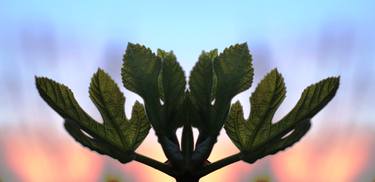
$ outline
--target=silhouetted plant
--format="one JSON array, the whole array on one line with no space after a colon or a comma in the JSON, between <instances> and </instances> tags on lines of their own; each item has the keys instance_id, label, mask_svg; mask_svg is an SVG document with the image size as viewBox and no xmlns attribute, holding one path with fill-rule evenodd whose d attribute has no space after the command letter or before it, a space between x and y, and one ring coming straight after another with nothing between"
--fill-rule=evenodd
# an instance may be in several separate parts
<instances>
[{"instance_id":1,"label":"silhouetted plant","mask_svg":"<svg viewBox=\"0 0 375 182\"><path fill-rule=\"evenodd\" d=\"M36 77L36 84L41 97L57 112L65 119L64 126L71 136L77 141L90 149L119 160L122 164L134 160L159 170L173 177L178 181L198 181L202 177L220 168L241 160L251 163L268 155L273 154L292 145L305 135L311 126L310 119L317 113L334 97L339 85L339 77L333 77L325 79L306 88L297 104L290 113L276 123L271 123L274 114L285 97L286 90L282 76L276 69L267 74L259 84L250 98L251 112L248 119L244 119L242 107L239 102L231 105L232 98L241 92L246 90L251 86L253 78L252 58L250 54L246 43L231 46L219 54L216 49L209 52L202 52L198 61L191 72L187 89L185 75L173 52L166 52L159 49L155 55L149 48L136 44L129 43L123 59L122 76L123 84L127 89L136 93L143 98L144 105L138 102L134 104L130 120L125 116L124 107L125 98L116 84L107 73L99 68L92 78L89 90L91 99L97 107L104 121L102 125L89 116L78 104L69 88L50 79L42 77ZM229 137L241 152L212 163L207 161L223 125ZM156 135L168 161L163 163L140 154L135 151L147 135L151 127L155 130ZM179 127L183 127L181 141L177 139L176 131ZM199 133L197 140L193 137L192 127L198 128Z\"/></svg>"}]
</instances>

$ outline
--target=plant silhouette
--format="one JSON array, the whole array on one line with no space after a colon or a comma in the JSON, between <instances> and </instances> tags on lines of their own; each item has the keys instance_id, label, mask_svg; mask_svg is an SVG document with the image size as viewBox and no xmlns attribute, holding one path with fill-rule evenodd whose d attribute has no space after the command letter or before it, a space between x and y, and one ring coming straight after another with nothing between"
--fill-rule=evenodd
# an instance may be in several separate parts
<instances>
[{"instance_id":1,"label":"plant silhouette","mask_svg":"<svg viewBox=\"0 0 375 182\"><path fill-rule=\"evenodd\" d=\"M249 118L244 119L241 103L237 102L231 105L232 98L241 92L246 90L251 86L253 78L252 58L246 43L230 46L220 54L216 49L208 52L202 52L190 75L187 88L186 77L173 52L158 50L156 54L142 45L129 43L123 58L122 77L123 84L126 88L142 97L144 105L137 101L134 105L130 119L125 116L124 108L125 98L117 85L106 72L100 69L93 75L89 89L90 97L98 109L103 119L103 123L97 122L80 107L69 88L64 85L44 77L36 77L36 86L42 98L59 114L64 118L64 127L75 140L85 146L101 154L107 155L123 163L127 163L134 160L159 170L173 177L179 182L193 182L208 174L225 166L241 160L250 163L291 146L302 138L310 128L311 124L310 120L316 114L333 98L339 86L339 77L330 77L310 86L305 89L295 107L284 117L276 123L272 123L273 116L285 97L286 91L282 75L275 69L268 73L258 85L250 98L251 110ZM223 127L232 141L241 152L212 163L207 160L217 140L218 135ZM148 134L152 127L168 161L162 162L150 158L136 152L137 148ZM181 139L176 136L176 129L183 127ZM192 130L193 126L198 129L199 135L195 140Z\"/></svg>"}]
</instances>

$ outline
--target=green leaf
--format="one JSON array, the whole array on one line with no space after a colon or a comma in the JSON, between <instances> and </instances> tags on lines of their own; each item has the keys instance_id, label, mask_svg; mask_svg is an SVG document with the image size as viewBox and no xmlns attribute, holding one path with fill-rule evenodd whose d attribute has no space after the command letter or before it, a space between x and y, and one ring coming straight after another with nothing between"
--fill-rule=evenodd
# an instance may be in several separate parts
<instances>
[{"instance_id":1,"label":"green leaf","mask_svg":"<svg viewBox=\"0 0 375 182\"><path fill-rule=\"evenodd\" d=\"M160 57L156 56L150 49L140 45L136 44L129 43L123 58L122 76L122 80L124 85L127 89L136 93L142 97L144 101L147 114L148 118L155 130L157 134L164 133L163 129L165 125L164 121L161 118L161 105L160 101L161 95L159 92L159 84L158 82L162 64Z\"/></svg>"},{"instance_id":2,"label":"green leaf","mask_svg":"<svg viewBox=\"0 0 375 182\"><path fill-rule=\"evenodd\" d=\"M306 120L297 124L294 130L286 137L282 137L281 139L277 140L272 143L272 147L267 148L265 153L269 154L273 154L290 146L297 142L307 133L311 126L311 122L310 120Z\"/></svg>"},{"instance_id":3,"label":"green leaf","mask_svg":"<svg viewBox=\"0 0 375 182\"><path fill-rule=\"evenodd\" d=\"M64 123L64 126L67 131L76 141L80 143L84 146L88 148L101 154L110 156L118 160L122 163L126 163L132 161L135 157L132 151L127 151L123 152L118 150L114 150L112 146L110 146L107 142L98 140L99 139L93 138L84 133L76 123L77 122L71 121L73 120L66 119Z\"/></svg>"},{"instance_id":4,"label":"green leaf","mask_svg":"<svg viewBox=\"0 0 375 182\"><path fill-rule=\"evenodd\" d=\"M338 77L331 77L325 79L306 88L303 92L299 100L296 105L291 112L286 115L283 119L276 123L272 127L272 132L270 137L274 137L283 136L290 132L290 130L294 128L298 123L311 119L315 115L323 108L324 108L335 95L339 86L340 78Z\"/></svg>"},{"instance_id":5,"label":"green leaf","mask_svg":"<svg viewBox=\"0 0 375 182\"><path fill-rule=\"evenodd\" d=\"M214 68L215 74L217 78L216 87L214 108L211 114L215 119L210 119L210 126L213 132L218 134L220 131L227 117L229 111L231 100L234 96L243 91L248 89L251 86L253 77L252 58L249 52L248 45L244 43L242 44L237 44L225 49L219 56L215 58L214 63Z\"/></svg>"},{"instance_id":6,"label":"green leaf","mask_svg":"<svg viewBox=\"0 0 375 182\"><path fill-rule=\"evenodd\" d=\"M214 98L213 90L217 90L214 87L214 78L213 65L213 61L218 55L217 49L207 52L203 51L200 56L197 63L196 63L191 72L189 80L189 88L190 90L192 103L198 108L208 111L207 106L211 106L211 102Z\"/></svg>"},{"instance_id":7,"label":"green leaf","mask_svg":"<svg viewBox=\"0 0 375 182\"><path fill-rule=\"evenodd\" d=\"M120 138L124 149L127 150L135 150L147 135L150 128L150 125L146 117L143 107L144 106L137 101L133 107L132 116L129 122L125 115L124 108L125 102L125 98L115 82L111 78L107 73L100 69L98 69L97 73L93 75L92 81L90 85L90 97L100 112L102 116L104 121L104 125L107 129L112 130L116 133L118 138Z\"/></svg>"},{"instance_id":8,"label":"green leaf","mask_svg":"<svg viewBox=\"0 0 375 182\"><path fill-rule=\"evenodd\" d=\"M214 68L217 78L216 98L220 98L225 97L230 99L239 93L243 91L248 89L251 85L253 78L252 58L249 52L248 45L245 43L241 44L237 44L225 49L214 61Z\"/></svg>"},{"instance_id":9,"label":"green leaf","mask_svg":"<svg viewBox=\"0 0 375 182\"><path fill-rule=\"evenodd\" d=\"M190 94L188 98L190 103L190 109L191 115L196 116L191 118L191 122L193 126L198 128L202 132L206 132L209 128L210 114L212 107L211 103L214 98L214 91L216 90L215 85L215 76L213 70L213 60L219 55L216 49L209 52L202 52L197 63L196 63L191 72L189 80L189 84Z\"/></svg>"},{"instance_id":10,"label":"green leaf","mask_svg":"<svg viewBox=\"0 0 375 182\"><path fill-rule=\"evenodd\" d=\"M199 116L192 122L194 126L198 127L200 133L199 134L193 158L197 159L194 163L199 164L208 158L227 117L230 108L231 100L235 95L249 88L252 82L253 72L252 63L252 59L246 43L231 46L218 55L216 50L207 53L203 52L198 62L192 71L189 84L191 92L191 98L193 107L191 116Z\"/></svg>"},{"instance_id":11,"label":"green leaf","mask_svg":"<svg viewBox=\"0 0 375 182\"><path fill-rule=\"evenodd\" d=\"M67 119L66 119L64 123L64 126L68 133L77 141L86 147L90 148L91 150L96 151L101 154L105 154L107 155L111 153L110 151L110 147L106 146L106 144L99 141L85 134L76 123L77 122Z\"/></svg>"},{"instance_id":12,"label":"green leaf","mask_svg":"<svg viewBox=\"0 0 375 182\"><path fill-rule=\"evenodd\" d=\"M114 81L103 70L99 69L94 75L90 87L90 97L99 110L104 120L103 124L98 123L87 114L82 109L74 98L73 94L69 88L50 79L37 77L36 84L39 92L43 99L56 111L65 119L64 125L69 134L77 141L83 145L102 154L105 154L117 159L121 162L125 163L131 161L134 157L134 151L144 139L147 135L150 128L150 125L146 117L143 106L137 102L133 108L132 118L128 121L124 112L124 106L125 98Z\"/></svg>"},{"instance_id":13,"label":"green leaf","mask_svg":"<svg viewBox=\"0 0 375 182\"><path fill-rule=\"evenodd\" d=\"M243 118L243 110L241 105L239 101L236 102L236 103L231 106L229 115L225 125L225 130L227 134L230 138L231 140L237 147L238 148L242 150L248 150L246 145L248 144L251 138L250 139L250 134L249 129L247 125L247 121Z\"/></svg>"},{"instance_id":14,"label":"green leaf","mask_svg":"<svg viewBox=\"0 0 375 182\"><path fill-rule=\"evenodd\" d=\"M189 86L191 93L191 101L194 108L192 110L192 115L198 116L197 121L192 121L193 125L199 129L201 135L218 135L225 121L230 105L231 99L237 94L249 88L251 84L253 75L252 60L246 43L242 44L237 44L225 49L219 56L216 49L207 53L203 51L191 73L189 81ZM198 140L202 140L200 136Z\"/></svg>"},{"instance_id":15,"label":"green leaf","mask_svg":"<svg viewBox=\"0 0 375 182\"><path fill-rule=\"evenodd\" d=\"M249 119L245 120L243 116L242 107L238 102L232 105L228 118L225 125L226 132L233 142L243 153L242 160L252 163L258 159L268 155L273 154L290 146L301 139L307 132L311 126L310 119L318 112L334 97L339 85L339 78L335 77L323 80L306 88L297 104L292 111L277 123L272 124L272 119L277 109L285 97L285 88L283 79L276 69L265 76L265 78L261 81L252 95L250 100L251 104L251 110Z\"/></svg>"},{"instance_id":16,"label":"green leaf","mask_svg":"<svg viewBox=\"0 0 375 182\"><path fill-rule=\"evenodd\" d=\"M182 121L180 117L184 111L182 109L184 101L185 95L186 80L185 77L184 72L179 64L176 59L175 55L171 52L166 52L159 49L158 52L158 56L162 61L162 69L160 75L160 82L159 86L162 92L164 104L163 105L163 110L165 117L166 128L168 128L169 132L175 134L176 129L182 125Z\"/></svg>"},{"instance_id":17,"label":"green leaf","mask_svg":"<svg viewBox=\"0 0 375 182\"><path fill-rule=\"evenodd\" d=\"M73 94L69 88L50 79L42 77L36 77L36 85L40 95L57 113L67 120L71 120L77 123L81 129L90 135L95 138L99 138L103 139L107 137L109 138L108 142L112 145L121 148L121 141L117 138L115 133L111 130L106 130L101 124L97 122L88 115L79 105L75 99Z\"/></svg>"},{"instance_id":18,"label":"green leaf","mask_svg":"<svg viewBox=\"0 0 375 182\"><path fill-rule=\"evenodd\" d=\"M141 45L129 43L128 47L124 56L124 62L122 70L123 82L126 88L137 93L145 100L147 113L152 124L158 134L164 133L162 134L172 135L178 127L182 125L182 121L178 118L180 114L182 105L184 101L186 82L183 70L177 61L173 52L166 52L162 50L158 50L158 55L156 55L149 49ZM159 103L161 99L164 103Z\"/></svg>"},{"instance_id":19,"label":"green leaf","mask_svg":"<svg viewBox=\"0 0 375 182\"><path fill-rule=\"evenodd\" d=\"M122 125L121 129L124 133L127 139L127 143L131 146L133 151L137 149L138 147L143 141L148 134L149 131L151 127L146 115L143 105L137 101L134 103L132 110L131 118L126 125Z\"/></svg>"},{"instance_id":20,"label":"green leaf","mask_svg":"<svg viewBox=\"0 0 375 182\"><path fill-rule=\"evenodd\" d=\"M120 129L120 126L126 124L126 120L124 108L125 98L115 82L111 79L109 75L99 68L98 70L93 76L91 80L89 91L90 97L91 99L98 109L104 121L104 125L107 129L112 130L116 134L115 138L119 138L123 147L127 147L129 146L126 140L124 135Z\"/></svg>"},{"instance_id":21,"label":"green leaf","mask_svg":"<svg viewBox=\"0 0 375 182\"><path fill-rule=\"evenodd\" d=\"M155 55L150 49L140 45L136 44L129 43L123 58L124 63L122 69L122 80L124 85L127 89L136 93L140 95L143 99L147 99L151 98L155 96L159 99L158 86L158 76L161 69L161 62L160 58Z\"/></svg>"},{"instance_id":22,"label":"green leaf","mask_svg":"<svg viewBox=\"0 0 375 182\"><path fill-rule=\"evenodd\" d=\"M159 56L155 55L150 49L138 44L133 44L129 43L123 59L122 76L124 86L128 89L140 95L144 101L148 119L151 123L157 135L165 153L174 165L178 163L182 160L182 155L180 152L177 138L173 131L179 124L177 120L177 111L180 112L178 107L172 107L183 102L185 85L185 78L181 68L177 63L174 55L160 50L159 52ZM166 146L172 143L175 144L172 146ZM160 102L164 99L164 104ZM176 99L178 100L171 101L171 99ZM171 81L171 83L166 82Z\"/></svg>"},{"instance_id":23,"label":"green leaf","mask_svg":"<svg viewBox=\"0 0 375 182\"><path fill-rule=\"evenodd\" d=\"M183 158L180 149L180 145L176 133L177 128L181 126L184 122L184 109L183 111L185 95L186 79L184 73L175 56L172 51L168 52L158 49L158 56L162 62L162 68L158 79L159 83L159 88L161 99L165 102L161 105L159 122L160 120L162 127L161 129L155 129L160 137L162 133L167 137L161 137L159 138L159 142L162 144L164 149L168 150L166 155L170 157L171 162L176 166L182 167L182 160ZM167 146L165 146L172 142L174 143ZM148 109L154 109L153 107Z\"/></svg>"},{"instance_id":24,"label":"green leaf","mask_svg":"<svg viewBox=\"0 0 375 182\"><path fill-rule=\"evenodd\" d=\"M276 139L262 146L256 150L252 152L243 152L242 159L243 160L250 163L254 163L255 161L264 157L268 155L274 154L287 148L291 146L300 140L309 130L311 126L311 121L309 120L305 120L305 121L298 123L294 129L288 135L281 138Z\"/></svg>"},{"instance_id":25,"label":"green leaf","mask_svg":"<svg viewBox=\"0 0 375 182\"><path fill-rule=\"evenodd\" d=\"M286 90L284 81L282 75L275 69L268 73L265 77L259 84L254 92L251 96L250 100L251 106L251 112L249 118L248 126L250 130L250 136L251 140L249 144L251 147L255 147L259 142L262 138L267 137L270 131L272 123L272 119L276 111L279 107L282 102L285 98Z\"/></svg>"}]
</instances>

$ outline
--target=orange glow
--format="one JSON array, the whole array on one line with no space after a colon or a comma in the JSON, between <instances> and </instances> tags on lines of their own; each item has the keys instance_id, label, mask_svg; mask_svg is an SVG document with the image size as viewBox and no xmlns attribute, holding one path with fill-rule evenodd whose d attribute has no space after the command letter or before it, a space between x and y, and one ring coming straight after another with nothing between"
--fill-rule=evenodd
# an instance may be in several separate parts
<instances>
[{"instance_id":1,"label":"orange glow","mask_svg":"<svg viewBox=\"0 0 375 182\"><path fill-rule=\"evenodd\" d=\"M366 163L369 156L370 144L369 138L364 136L352 135L349 137L345 136L335 137L326 137L330 135L325 135L325 138L318 141L307 141L297 144L287 151L279 153L271 161L273 170L277 177L278 181L286 181L290 182L299 181L311 182L322 181L340 181L344 182L349 181L355 181L355 177L359 175L362 170L366 167L367 163Z\"/></svg>"},{"instance_id":2,"label":"orange glow","mask_svg":"<svg viewBox=\"0 0 375 182\"><path fill-rule=\"evenodd\" d=\"M174 182L174 179L152 168L136 162L132 162L125 165L88 150L66 136L60 138L54 134L49 134L48 137L25 135L8 135L2 138L3 153L10 170L15 174L20 181L42 181L98 181L105 170L104 167L104 160L107 165L112 165L118 169L122 169L124 177L127 181L150 182L155 181ZM370 153L371 142L369 136L357 135L352 135L349 137L324 135L324 139L319 139L315 140L311 138L306 139L284 152L281 152L274 156L258 162L254 165L241 162L236 163L216 171L201 179L201 182L219 182L251 180L250 177L254 176L253 168L262 169L267 162L270 162L272 172L276 181L286 181L290 182L299 181L344 181L355 181L360 172L369 164L366 163ZM155 135L152 131L137 151L138 152L160 161L166 160ZM238 151L225 134L221 134L209 160L213 162L235 153Z\"/></svg>"},{"instance_id":3,"label":"orange glow","mask_svg":"<svg viewBox=\"0 0 375 182\"><path fill-rule=\"evenodd\" d=\"M83 148L77 144L73 144L73 140L62 140L53 135L48 135L48 138L37 136L31 136L14 135L7 137L7 141L4 145L4 154L9 167L18 177L22 181L34 182L53 181L59 182L60 181L94 181L98 179L101 169L102 163L98 155Z\"/></svg>"},{"instance_id":4,"label":"orange glow","mask_svg":"<svg viewBox=\"0 0 375 182\"><path fill-rule=\"evenodd\" d=\"M167 175L156 170L150 167L134 162L129 164L123 165L123 169L126 174L130 174L134 179L134 181L141 181L139 182L148 181L156 181L170 182L174 182L175 180ZM223 168L208 175L204 177L199 181L204 182L220 182L235 181L239 181L240 177L245 174L249 174L251 167L250 165L240 162L227 167ZM162 150L160 146L157 142L157 137L151 132L144 142L137 151L138 152L160 161L165 161L166 159ZM213 151L209 159L212 162L218 160L235 153L237 151L238 151L235 147L225 135L220 135L218 142Z\"/></svg>"},{"instance_id":5,"label":"orange glow","mask_svg":"<svg viewBox=\"0 0 375 182\"><path fill-rule=\"evenodd\" d=\"M130 175L134 177L134 181L146 182L147 181L155 181L157 178L157 181L161 181L166 182L171 181L175 181L174 179L163 173L150 167L144 165L137 162L131 162L130 164L122 165L122 167L125 173ZM138 152L152 158L162 162L166 161L166 159L162 150L160 146L157 141L157 139L154 133L155 132L151 132L141 145L137 151Z\"/></svg>"},{"instance_id":6,"label":"orange glow","mask_svg":"<svg viewBox=\"0 0 375 182\"><path fill-rule=\"evenodd\" d=\"M237 162L237 163L227 166L206 176L202 178L201 182L214 182L212 181L218 182L239 181L240 181L241 176L250 174L251 168L251 166L246 164L242 162ZM218 139L218 143L215 146L211 155L209 159L209 161L214 162L223 158L231 155L238 152L238 149L231 143L230 139L226 136L225 132L222 132Z\"/></svg>"}]
</instances>

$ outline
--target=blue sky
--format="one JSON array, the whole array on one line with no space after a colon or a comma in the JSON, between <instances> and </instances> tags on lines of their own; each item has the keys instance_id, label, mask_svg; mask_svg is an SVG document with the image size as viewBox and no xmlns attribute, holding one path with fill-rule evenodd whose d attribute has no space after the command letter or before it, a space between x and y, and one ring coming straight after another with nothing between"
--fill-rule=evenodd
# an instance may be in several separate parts
<instances>
[{"instance_id":1,"label":"blue sky","mask_svg":"<svg viewBox=\"0 0 375 182\"><path fill-rule=\"evenodd\" d=\"M259 80L271 69L277 67L284 77L287 89L287 97L276 114L276 119L285 115L296 103L303 89L309 85L329 76L341 75L341 83L338 93L331 103L313 119L313 126L307 137L323 137L321 144L325 142L325 136L344 136L345 146L336 143L340 151L351 147L349 138L358 135L374 136L375 128L374 102L375 98L375 0L367 0L263 1L200 1L194 0L181 2L173 1L123 1L94 1L0 0L0 143L2 134L12 131L37 134L47 127L49 132L67 135L61 124L62 119L42 101L35 88L34 75L47 76L70 87L83 108L96 118L100 118L99 113L88 97L88 87L92 74L101 66L114 78L117 83L121 84L120 69L122 62L122 56L128 42L143 44L155 51L159 48L166 50L173 50L188 76L201 51L217 48L221 51L232 44L247 42L252 53L255 72L253 87L237 96L233 101L240 100L244 107L245 117L249 112L249 97ZM122 88L127 100L125 107L128 117L132 105L138 96ZM362 173L372 177L374 165ZM0 166L0 172L9 173ZM374 161L373 155L367 161ZM353 159L359 156L348 156ZM328 147L335 146L328 143Z\"/></svg>"},{"instance_id":2,"label":"blue sky","mask_svg":"<svg viewBox=\"0 0 375 182\"><path fill-rule=\"evenodd\" d=\"M352 97L357 91L350 85L359 80L369 86L364 89L359 88L365 97L358 105L364 105L366 111L371 104L366 102L375 88L368 83L374 80L374 75L366 76L374 71L374 56L375 28L373 8L375 5L374 1L266 1L192 1L186 2L164 1L53 1L0 1L0 14L0 80L16 80L20 93L30 105L41 102L33 91L31 102L28 96L28 90L33 87L33 75L44 75L52 77L76 88L83 102L92 110L86 91L90 76L99 66L114 69L113 76L119 81L117 66L121 66L121 56L128 42L144 44L154 50L158 48L174 51L188 75L201 51L216 48L222 49L234 43L248 42L254 58L256 80L260 79L264 74L274 67L278 67L286 78L289 97L285 104L285 111L293 105L302 89L309 84L331 75L342 75L344 80L342 98ZM12 104L10 97L11 91L3 85L0 90L6 102ZM370 112L354 115L367 121L373 118ZM16 114L8 107L2 106L1 109L5 111L11 119ZM250 92L238 97L246 101ZM108 56L117 60L106 60ZM336 103L346 103L345 99Z\"/></svg>"}]
</instances>

